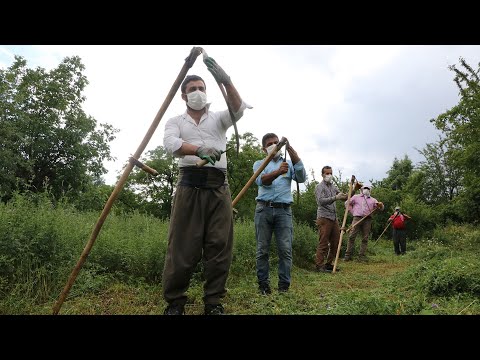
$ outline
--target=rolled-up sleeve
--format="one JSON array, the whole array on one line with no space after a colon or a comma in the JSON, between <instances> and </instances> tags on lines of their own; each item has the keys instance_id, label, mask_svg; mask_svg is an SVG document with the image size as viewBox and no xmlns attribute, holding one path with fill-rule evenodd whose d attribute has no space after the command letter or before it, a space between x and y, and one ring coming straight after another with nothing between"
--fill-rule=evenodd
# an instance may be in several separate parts
<instances>
[{"instance_id":1,"label":"rolled-up sleeve","mask_svg":"<svg viewBox=\"0 0 480 360\"><path fill-rule=\"evenodd\" d=\"M230 114L228 110L226 110L218 113L222 113L221 114L220 118L222 123L226 129L227 129L234 124L233 123L231 119ZM243 116L243 114L244 110L248 108L248 109L252 109L253 107L246 103L242 100L242 102L238 110L238 111L233 113L236 122L237 121Z\"/></svg>"},{"instance_id":2,"label":"rolled-up sleeve","mask_svg":"<svg viewBox=\"0 0 480 360\"><path fill-rule=\"evenodd\" d=\"M272 185L264 185L262 182L261 178L264 173L265 175L265 168L257 177L255 180L255 183L259 186L263 186L267 187ZM254 173L258 170L260 166L263 162L261 161L256 161L253 166L253 173Z\"/></svg>"},{"instance_id":3,"label":"rolled-up sleeve","mask_svg":"<svg viewBox=\"0 0 480 360\"><path fill-rule=\"evenodd\" d=\"M293 164L294 170L294 174L293 179L297 181L299 183L304 183L306 180L307 176L306 171L304 167L303 163L300 159L294 166Z\"/></svg>"},{"instance_id":4,"label":"rolled-up sleeve","mask_svg":"<svg viewBox=\"0 0 480 360\"><path fill-rule=\"evenodd\" d=\"M233 113L235 118L235 120L239 120L243 115L244 110L248 108L248 109L252 109L253 107L242 100L242 102L240 106L238 111Z\"/></svg>"},{"instance_id":5,"label":"rolled-up sleeve","mask_svg":"<svg viewBox=\"0 0 480 360\"><path fill-rule=\"evenodd\" d=\"M383 211L384 209L385 208L383 202L381 206L378 206L378 202L376 202L374 206L374 207L380 209L378 210Z\"/></svg>"},{"instance_id":6,"label":"rolled-up sleeve","mask_svg":"<svg viewBox=\"0 0 480 360\"><path fill-rule=\"evenodd\" d=\"M180 129L177 117L168 120L165 126L164 138L163 140L164 146L167 152L172 154L177 157L183 157L177 153L183 144L183 140L180 136Z\"/></svg>"}]
</instances>

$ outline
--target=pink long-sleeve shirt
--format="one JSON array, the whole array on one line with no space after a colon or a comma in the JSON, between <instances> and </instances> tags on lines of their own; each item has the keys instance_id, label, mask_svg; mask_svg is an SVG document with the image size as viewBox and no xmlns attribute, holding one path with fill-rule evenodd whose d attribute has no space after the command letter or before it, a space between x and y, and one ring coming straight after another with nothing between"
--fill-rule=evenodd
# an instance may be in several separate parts
<instances>
[{"instance_id":1,"label":"pink long-sleeve shirt","mask_svg":"<svg viewBox=\"0 0 480 360\"><path fill-rule=\"evenodd\" d=\"M367 215L371 212L378 206L378 202L375 198L366 196L362 194L358 194L353 196L350 200L350 204L348 208L350 213L355 216L363 217ZM384 208L383 203L379 208L380 211L383 211ZM345 204L347 207L347 202Z\"/></svg>"}]
</instances>

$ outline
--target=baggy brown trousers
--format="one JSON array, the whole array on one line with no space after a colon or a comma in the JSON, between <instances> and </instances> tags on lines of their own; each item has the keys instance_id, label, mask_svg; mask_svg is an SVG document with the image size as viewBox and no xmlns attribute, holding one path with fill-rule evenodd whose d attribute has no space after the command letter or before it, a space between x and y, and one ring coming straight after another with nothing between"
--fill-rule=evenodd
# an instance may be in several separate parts
<instances>
[{"instance_id":1,"label":"baggy brown trousers","mask_svg":"<svg viewBox=\"0 0 480 360\"><path fill-rule=\"evenodd\" d=\"M351 258L353 254L354 249L354 245L357 234L361 231L362 233L362 239L359 252L359 256L365 256L367 248L369 236L372 224L372 217L368 217L364 220L357 226L352 230L348 240L347 249L346 248L345 258ZM353 216L352 227L363 218L359 216Z\"/></svg>"},{"instance_id":2,"label":"baggy brown trousers","mask_svg":"<svg viewBox=\"0 0 480 360\"><path fill-rule=\"evenodd\" d=\"M321 217L316 219L316 223L318 228L319 237L319 241L317 246L316 255L316 266L323 266L326 257L326 263L331 265L336 256L340 234L340 228L337 220L332 220L325 218Z\"/></svg>"},{"instance_id":3,"label":"baggy brown trousers","mask_svg":"<svg viewBox=\"0 0 480 360\"><path fill-rule=\"evenodd\" d=\"M199 261L203 260L205 282L203 300L205 304L219 304L221 299L226 293L225 285L232 260L233 234L233 219L231 193L227 184L214 189L199 188L179 185L174 196L168 236L168 245L162 279L163 289L163 296L168 303L185 304L187 300L186 292L192 275Z\"/></svg>"}]
</instances>

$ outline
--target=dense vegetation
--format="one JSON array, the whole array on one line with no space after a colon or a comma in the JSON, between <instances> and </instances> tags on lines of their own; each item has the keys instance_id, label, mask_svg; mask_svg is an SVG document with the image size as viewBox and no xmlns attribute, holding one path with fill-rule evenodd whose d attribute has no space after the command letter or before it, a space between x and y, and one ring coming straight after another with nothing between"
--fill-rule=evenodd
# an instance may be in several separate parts
<instances>
[{"instance_id":1,"label":"dense vegetation","mask_svg":"<svg viewBox=\"0 0 480 360\"><path fill-rule=\"evenodd\" d=\"M293 282L290 292L281 296L276 290L276 277L277 259L275 247L272 247L272 284L275 292L269 297L261 296L257 291L255 268L255 242L253 221L237 221L235 228L234 257L227 286L229 290L225 303L228 314L480 314L480 304L477 299L480 293L480 228L468 225L452 225L436 229L427 237L420 240L409 239L406 256L395 256L391 240L381 240L369 249L370 262L339 263L340 271L334 275L313 272L317 234L310 226L299 223L295 227ZM18 195L8 203L0 206L0 314L50 314L53 306L84 246L98 216L96 212L80 212L67 203L53 204L46 195L31 199ZM161 277L166 246L168 222L151 216L135 213L126 215L112 215L108 218L93 250L78 277L62 309L62 314L161 314L165 305L161 295ZM188 294L187 314L202 314L202 270L200 265L194 276Z\"/></svg>"}]
</instances>

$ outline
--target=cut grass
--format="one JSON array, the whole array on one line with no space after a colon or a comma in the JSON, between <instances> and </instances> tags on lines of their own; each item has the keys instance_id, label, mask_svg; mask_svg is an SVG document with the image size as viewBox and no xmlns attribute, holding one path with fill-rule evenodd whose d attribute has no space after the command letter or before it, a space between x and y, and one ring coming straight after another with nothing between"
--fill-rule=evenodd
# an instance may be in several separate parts
<instances>
[{"instance_id":1,"label":"cut grass","mask_svg":"<svg viewBox=\"0 0 480 360\"><path fill-rule=\"evenodd\" d=\"M292 270L292 283L288 293L278 293L276 284L277 274L275 269L271 269L272 294L268 296L259 295L255 273L239 276L231 273L227 284L228 292L223 302L228 314L237 315L306 315L349 314L353 311L364 314L384 313L384 308L378 304L399 302L404 295L379 292L387 279L391 278L411 265L412 260L405 257L400 261L388 262L379 258L366 263L352 261L347 263L340 261L338 266L341 270L335 274L319 273L294 266ZM67 315L71 314L94 315L160 315L166 305L161 294L161 286L141 284L131 285L114 283L98 294L88 294L65 301L61 313ZM203 313L203 284L195 277L187 293L188 301L185 309L187 315L198 315ZM40 314L51 314L51 305L44 304L35 308L31 313ZM359 310L359 304L363 304L364 310ZM372 306L371 301L377 306Z\"/></svg>"}]
</instances>

